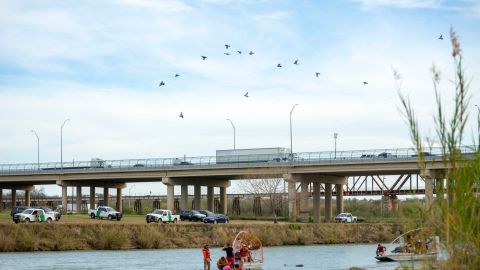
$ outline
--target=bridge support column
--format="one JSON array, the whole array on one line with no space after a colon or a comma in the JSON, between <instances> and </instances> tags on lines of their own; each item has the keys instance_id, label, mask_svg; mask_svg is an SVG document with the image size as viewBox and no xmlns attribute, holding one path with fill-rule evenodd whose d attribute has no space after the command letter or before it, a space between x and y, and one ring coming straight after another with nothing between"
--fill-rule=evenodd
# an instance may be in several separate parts
<instances>
[{"instance_id":1,"label":"bridge support column","mask_svg":"<svg viewBox=\"0 0 480 270\"><path fill-rule=\"evenodd\" d=\"M109 204L109 189L108 187L104 187L104 206L108 206Z\"/></svg>"},{"instance_id":2,"label":"bridge support column","mask_svg":"<svg viewBox=\"0 0 480 270\"><path fill-rule=\"evenodd\" d=\"M181 194L180 209L183 210L189 209L188 208L188 185L181 185Z\"/></svg>"},{"instance_id":3,"label":"bridge support column","mask_svg":"<svg viewBox=\"0 0 480 270\"><path fill-rule=\"evenodd\" d=\"M330 222L332 218L332 184L329 183L325 183L325 220L326 222Z\"/></svg>"},{"instance_id":4,"label":"bridge support column","mask_svg":"<svg viewBox=\"0 0 480 270\"><path fill-rule=\"evenodd\" d=\"M120 212L123 212L123 203L122 188L117 188L117 193L116 210Z\"/></svg>"},{"instance_id":5,"label":"bridge support column","mask_svg":"<svg viewBox=\"0 0 480 270\"><path fill-rule=\"evenodd\" d=\"M195 209L199 209L198 210L202 209L201 204L201 186L199 185L195 185L194 188L194 199Z\"/></svg>"},{"instance_id":6,"label":"bridge support column","mask_svg":"<svg viewBox=\"0 0 480 270\"><path fill-rule=\"evenodd\" d=\"M214 187L212 186L208 186L207 189L207 210L212 211L213 213L214 209Z\"/></svg>"},{"instance_id":7,"label":"bridge support column","mask_svg":"<svg viewBox=\"0 0 480 270\"><path fill-rule=\"evenodd\" d=\"M313 222L316 223L320 223L320 183L318 182L313 182Z\"/></svg>"},{"instance_id":8,"label":"bridge support column","mask_svg":"<svg viewBox=\"0 0 480 270\"><path fill-rule=\"evenodd\" d=\"M76 189L76 210L77 214L78 214L82 212L82 188L81 186L77 186Z\"/></svg>"},{"instance_id":9,"label":"bridge support column","mask_svg":"<svg viewBox=\"0 0 480 270\"><path fill-rule=\"evenodd\" d=\"M226 187L220 187L220 194L221 214L227 215L227 196Z\"/></svg>"},{"instance_id":10,"label":"bridge support column","mask_svg":"<svg viewBox=\"0 0 480 270\"><path fill-rule=\"evenodd\" d=\"M67 203L68 205L67 201L68 197L66 196L68 196L67 189L68 188L65 184L64 186L61 186L62 190L62 210L65 214L67 211Z\"/></svg>"},{"instance_id":11,"label":"bridge support column","mask_svg":"<svg viewBox=\"0 0 480 270\"><path fill-rule=\"evenodd\" d=\"M297 212L296 205L296 180L292 174L287 174L282 177L287 181L288 181L288 200L289 220L292 221L296 221L296 210Z\"/></svg>"},{"instance_id":12,"label":"bridge support column","mask_svg":"<svg viewBox=\"0 0 480 270\"><path fill-rule=\"evenodd\" d=\"M16 189L12 189L11 192L11 197L12 205L12 209L15 205L16 207L17 195L16 197L17 193L16 195Z\"/></svg>"},{"instance_id":13,"label":"bridge support column","mask_svg":"<svg viewBox=\"0 0 480 270\"><path fill-rule=\"evenodd\" d=\"M0 211L2 211L4 209L3 204L3 190L4 189L0 188Z\"/></svg>"},{"instance_id":14,"label":"bridge support column","mask_svg":"<svg viewBox=\"0 0 480 270\"><path fill-rule=\"evenodd\" d=\"M31 201L31 191L29 190L25 190L25 206L30 207Z\"/></svg>"},{"instance_id":15,"label":"bridge support column","mask_svg":"<svg viewBox=\"0 0 480 270\"><path fill-rule=\"evenodd\" d=\"M309 213L308 210L308 185L309 183L305 181L302 181L301 184L300 203L300 217L302 222L308 222Z\"/></svg>"},{"instance_id":16,"label":"bridge support column","mask_svg":"<svg viewBox=\"0 0 480 270\"><path fill-rule=\"evenodd\" d=\"M90 186L90 193L89 204L90 204L89 208L92 209L96 209L95 204L95 186Z\"/></svg>"},{"instance_id":17,"label":"bridge support column","mask_svg":"<svg viewBox=\"0 0 480 270\"><path fill-rule=\"evenodd\" d=\"M174 209L174 185L166 185L167 187L167 209L173 211Z\"/></svg>"},{"instance_id":18,"label":"bridge support column","mask_svg":"<svg viewBox=\"0 0 480 270\"><path fill-rule=\"evenodd\" d=\"M433 202L433 192L434 194L433 182L435 178L442 178L442 173L441 171L431 170L423 170L420 175L424 179L425 183L425 208L429 209L431 206Z\"/></svg>"},{"instance_id":19,"label":"bridge support column","mask_svg":"<svg viewBox=\"0 0 480 270\"><path fill-rule=\"evenodd\" d=\"M344 210L343 192L343 184L337 184L335 185L336 191L336 207L337 215L343 212Z\"/></svg>"}]
</instances>

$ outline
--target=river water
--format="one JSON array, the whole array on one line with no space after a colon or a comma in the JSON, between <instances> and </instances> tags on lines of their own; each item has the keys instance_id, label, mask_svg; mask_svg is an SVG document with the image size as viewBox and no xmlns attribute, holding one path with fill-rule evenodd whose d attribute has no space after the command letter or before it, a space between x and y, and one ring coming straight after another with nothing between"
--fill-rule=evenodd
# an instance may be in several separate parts
<instances>
[{"instance_id":1,"label":"river water","mask_svg":"<svg viewBox=\"0 0 480 270\"><path fill-rule=\"evenodd\" d=\"M150 250L104 251L79 251L45 252L0 253L0 270L14 269L16 270L25 269L116 269L120 270L161 269L176 270L180 269L191 270L203 270L202 252L200 248L196 249L172 249ZM399 264L394 262L381 263L374 260L376 244L354 244L350 245L332 245L265 247L264 252L264 270L286 270L343 269L347 269L354 266L367 269L388 270L395 269ZM211 248L212 260L216 261L220 256L224 256L224 252L217 248ZM216 269L212 261L212 270ZM296 267L296 265L303 265L303 267Z\"/></svg>"}]
</instances>

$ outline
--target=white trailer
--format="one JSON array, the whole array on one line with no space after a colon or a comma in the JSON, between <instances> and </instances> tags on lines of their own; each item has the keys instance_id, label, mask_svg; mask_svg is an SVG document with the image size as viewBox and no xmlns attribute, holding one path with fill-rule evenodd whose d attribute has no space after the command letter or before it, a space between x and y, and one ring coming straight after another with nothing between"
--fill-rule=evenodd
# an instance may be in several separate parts
<instances>
[{"instance_id":1,"label":"white trailer","mask_svg":"<svg viewBox=\"0 0 480 270\"><path fill-rule=\"evenodd\" d=\"M277 147L272 148L263 148L241 149L219 150L216 151L216 164L235 163L263 162L284 162L289 160L290 152L290 148Z\"/></svg>"}]
</instances>

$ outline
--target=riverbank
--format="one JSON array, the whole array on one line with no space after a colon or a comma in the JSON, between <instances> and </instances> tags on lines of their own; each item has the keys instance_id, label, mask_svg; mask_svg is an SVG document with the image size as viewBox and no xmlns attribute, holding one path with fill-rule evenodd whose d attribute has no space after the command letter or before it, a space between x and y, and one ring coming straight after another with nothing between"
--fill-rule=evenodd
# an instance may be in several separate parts
<instances>
[{"instance_id":1,"label":"riverbank","mask_svg":"<svg viewBox=\"0 0 480 270\"><path fill-rule=\"evenodd\" d=\"M62 224L58 223L46 224L0 224L0 252L25 251L54 251L77 250L104 250L137 249L186 248L195 248L207 244L214 246L222 246L226 243L231 241L240 230L247 230L257 234L265 246L333 244L390 242L400 226L392 224L298 224L237 224L215 225L193 224L124 224L105 221L104 223L92 224Z\"/></svg>"}]
</instances>

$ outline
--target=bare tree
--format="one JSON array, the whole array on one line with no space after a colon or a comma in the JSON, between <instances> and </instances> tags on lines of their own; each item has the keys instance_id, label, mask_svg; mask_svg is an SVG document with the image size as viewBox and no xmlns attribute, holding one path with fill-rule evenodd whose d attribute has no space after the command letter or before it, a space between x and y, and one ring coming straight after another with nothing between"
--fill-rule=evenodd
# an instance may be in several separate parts
<instances>
[{"instance_id":1,"label":"bare tree","mask_svg":"<svg viewBox=\"0 0 480 270\"><path fill-rule=\"evenodd\" d=\"M263 202L267 203L270 210L274 217L274 221L277 222L277 212L282 208L283 199L285 184L283 178L270 178L268 179L249 179L245 180L240 183L240 187L245 193L268 197L268 202Z\"/></svg>"}]
</instances>

